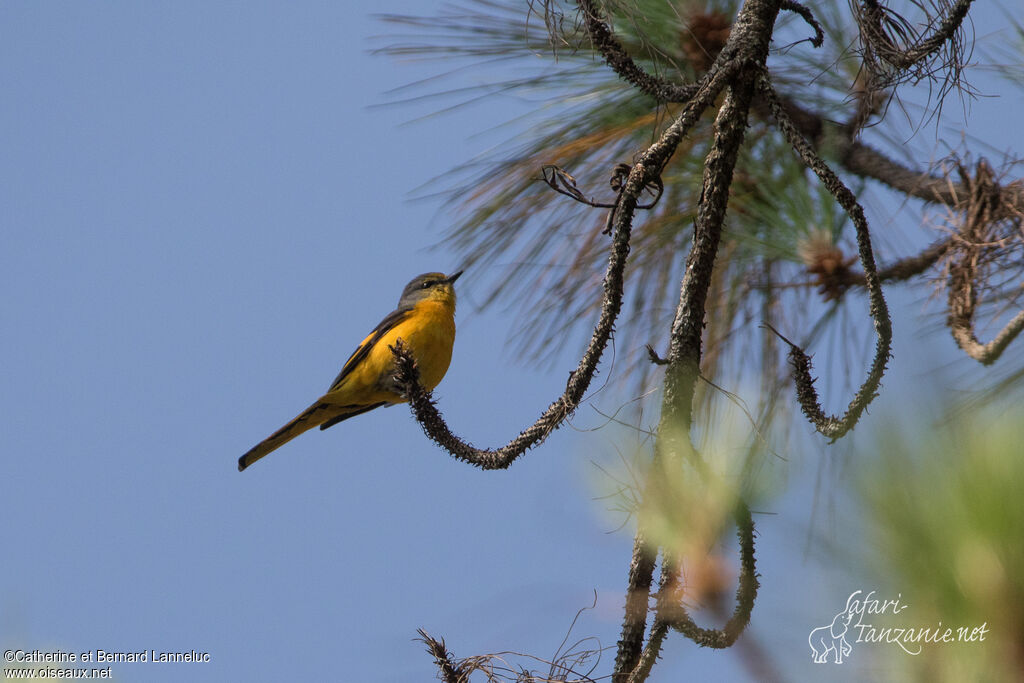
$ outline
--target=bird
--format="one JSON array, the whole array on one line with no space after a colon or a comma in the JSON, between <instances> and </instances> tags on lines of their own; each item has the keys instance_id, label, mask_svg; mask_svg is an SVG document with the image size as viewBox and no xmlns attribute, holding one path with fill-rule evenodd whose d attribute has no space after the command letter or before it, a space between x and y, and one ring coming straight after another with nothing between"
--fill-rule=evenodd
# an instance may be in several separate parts
<instances>
[{"instance_id":1,"label":"bird","mask_svg":"<svg viewBox=\"0 0 1024 683\"><path fill-rule=\"evenodd\" d=\"M395 359L391 349L400 338L410 350L420 371L420 384L431 391L441 382L450 364L456 329L454 321L456 298L453 285L463 271L451 275L435 272L418 275L405 286L395 310L388 314L356 348L326 392L303 412L237 459L241 471L306 431L318 426L323 430L347 419L383 406L407 402L394 378L396 371Z\"/></svg>"}]
</instances>

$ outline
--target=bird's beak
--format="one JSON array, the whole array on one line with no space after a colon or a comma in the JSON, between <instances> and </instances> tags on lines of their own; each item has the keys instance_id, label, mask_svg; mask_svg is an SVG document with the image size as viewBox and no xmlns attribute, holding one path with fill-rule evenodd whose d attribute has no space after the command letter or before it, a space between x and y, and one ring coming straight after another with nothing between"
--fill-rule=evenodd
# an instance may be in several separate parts
<instances>
[{"instance_id":1,"label":"bird's beak","mask_svg":"<svg viewBox=\"0 0 1024 683\"><path fill-rule=\"evenodd\" d=\"M454 283L461 275L465 271L461 270L449 276L446 281L450 284Z\"/></svg>"}]
</instances>

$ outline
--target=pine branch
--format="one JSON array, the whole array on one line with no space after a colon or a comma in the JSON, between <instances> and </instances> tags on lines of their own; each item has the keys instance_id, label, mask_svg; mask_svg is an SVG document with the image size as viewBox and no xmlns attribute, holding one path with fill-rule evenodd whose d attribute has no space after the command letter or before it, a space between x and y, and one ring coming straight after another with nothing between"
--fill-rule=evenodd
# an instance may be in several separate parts
<instances>
[{"instance_id":1,"label":"pine branch","mask_svg":"<svg viewBox=\"0 0 1024 683\"><path fill-rule=\"evenodd\" d=\"M615 321L621 309L624 279L623 274L628 253L633 217L645 188L658 185L662 170L684 137L733 76L735 68L718 69L702 78L696 93L658 140L646 150L632 166L621 189L610 219L612 236L600 316L589 343L576 369L570 374L565 391L544 412L535 422L504 446L496 449L478 449L452 433L437 408L430 393L420 385L414 359L408 349L398 343L393 349L398 369L397 380L402 387L414 414L428 436L458 459L484 469L505 469L528 449L541 443L577 408L594 376L602 354L611 337Z\"/></svg>"},{"instance_id":2,"label":"pine branch","mask_svg":"<svg viewBox=\"0 0 1024 683\"><path fill-rule=\"evenodd\" d=\"M662 405L652 472L658 471L664 458L671 463L685 450L692 454L692 445L688 443L695 386L698 379L706 301L727 207L733 171L743 139L757 75L765 63L772 31L781 1L748 0L743 6L731 30L729 39L709 71L716 78L722 73L734 71L723 103L716 117L714 141L705 161L704 178L693 241L680 291L680 298L672 328ZM647 605L657 550L646 536L641 517L634 543L633 560L630 567L626 607L613 677L615 683L626 681L641 659L647 616ZM685 443L678 443L677 435L686 435Z\"/></svg>"},{"instance_id":3,"label":"pine branch","mask_svg":"<svg viewBox=\"0 0 1024 683\"><path fill-rule=\"evenodd\" d=\"M782 337L790 346L790 361L794 371L798 399L805 415L818 431L833 440L840 438L855 425L866 408L875 397L890 356L892 335L891 322L875 264L868 225L862 209L853 193L846 187L803 137L785 112L765 69L759 80L759 88L766 99L780 129L803 161L813 171L850 217L855 227L859 254L869 298L869 313L874 322L877 338L874 358L867 377L841 417L826 415L822 409L811 373L811 358L799 347Z\"/></svg>"},{"instance_id":4,"label":"pine branch","mask_svg":"<svg viewBox=\"0 0 1024 683\"><path fill-rule=\"evenodd\" d=\"M980 274L988 253L1000 250L1002 241L994 231L999 220L993 218L998 214L1003 200L991 167L983 160L979 160L973 179L961 165L960 172L963 183L971 189L963 203L964 220L956 239L949 265L948 288L948 325L957 344L969 356L985 365L994 363L1013 339L1024 329L1024 311L1018 312L989 343L981 343L975 331L975 316L979 300ZM1019 215L1014 222L1019 232L1021 220Z\"/></svg>"},{"instance_id":5,"label":"pine branch","mask_svg":"<svg viewBox=\"0 0 1024 683\"><path fill-rule=\"evenodd\" d=\"M735 598L736 605L733 614L722 629L708 629L698 626L689 615L681 601L681 590L678 585L680 570L677 562L670 557L664 557L656 620L664 622L701 646L717 649L723 649L732 646L749 623L759 586L756 568L754 541L755 529L749 508L742 502L738 505L735 515L740 548L741 566L739 581Z\"/></svg>"},{"instance_id":6,"label":"pine branch","mask_svg":"<svg viewBox=\"0 0 1024 683\"><path fill-rule=\"evenodd\" d=\"M592 0L577 0L588 35L594 48L598 51L616 74L645 94L653 98L659 103L680 103L689 101L698 91L699 85L680 85L669 82L649 74L639 67L615 38L600 10Z\"/></svg>"}]
</instances>

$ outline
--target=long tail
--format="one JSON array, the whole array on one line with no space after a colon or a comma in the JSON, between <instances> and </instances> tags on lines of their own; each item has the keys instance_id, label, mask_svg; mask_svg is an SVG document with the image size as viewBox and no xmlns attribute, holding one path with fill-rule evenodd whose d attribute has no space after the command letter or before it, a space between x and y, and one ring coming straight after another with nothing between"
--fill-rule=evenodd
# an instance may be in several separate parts
<instances>
[{"instance_id":1,"label":"long tail","mask_svg":"<svg viewBox=\"0 0 1024 683\"><path fill-rule=\"evenodd\" d=\"M328 420L337 414L337 407L323 402L317 401L302 413L273 434L240 457L238 461L238 468L240 472L257 461L306 431L315 427Z\"/></svg>"}]
</instances>

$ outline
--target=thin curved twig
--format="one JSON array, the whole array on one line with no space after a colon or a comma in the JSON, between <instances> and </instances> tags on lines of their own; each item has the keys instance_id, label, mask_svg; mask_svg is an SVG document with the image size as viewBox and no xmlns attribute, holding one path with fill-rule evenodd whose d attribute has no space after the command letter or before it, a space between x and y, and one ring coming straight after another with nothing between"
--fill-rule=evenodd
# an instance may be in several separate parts
<instances>
[{"instance_id":1,"label":"thin curved twig","mask_svg":"<svg viewBox=\"0 0 1024 683\"><path fill-rule=\"evenodd\" d=\"M555 191L576 201L593 208L602 208L615 209L616 202L607 203L588 198L583 193L576 185L576 178L556 164L544 164L542 168L542 176L545 183ZM664 186L660 176L653 179L648 186L644 188L653 198L645 204L638 203L636 208L646 210L654 208L660 199L664 191ZM609 184L616 193L620 193L631 169L628 164L617 164ZM602 234L611 234L610 228Z\"/></svg>"},{"instance_id":2,"label":"thin curved twig","mask_svg":"<svg viewBox=\"0 0 1024 683\"><path fill-rule=\"evenodd\" d=\"M815 48L822 47L824 40L824 33L823 29L809 8L794 0L783 0L780 10L791 11L799 15L809 25L815 30L815 38L808 39Z\"/></svg>"},{"instance_id":3,"label":"thin curved twig","mask_svg":"<svg viewBox=\"0 0 1024 683\"><path fill-rule=\"evenodd\" d=\"M817 154L791 121L769 79L767 71L763 70L759 77L759 88L766 99L780 129L803 161L812 170L850 217L855 227L859 254L869 298L869 312L873 320L877 338L874 358L867 377L841 417L826 415L822 409L811 372L811 358L798 346L786 340L790 347L789 356L796 384L798 400L805 415L818 431L834 441L844 435L856 424L866 408L875 397L891 353L892 327L875 264L868 225L862 209L854 195Z\"/></svg>"},{"instance_id":4,"label":"thin curved twig","mask_svg":"<svg viewBox=\"0 0 1024 683\"><path fill-rule=\"evenodd\" d=\"M542 168L542 176L545 183L552 189L560 194L564 195L593 208L614 208L616 203L607 203L599 202L593 199L589 199L578 189L575 178L563 169L555 164L545 164Z\"/></svg>"},{"instance_id":5,"label":"thin curved twig","mask_svg":"<svg viewBox=\"0 0 1024 683\"><path fill-rule=\"evenodd\" d=\"M975 331L975 316L979 300L979 280L984 267L985 253L991 249L989 245L993 238L992 226L999 222L993 218L1000 212L1002 201L993 171L986 161L979 160L973 179L961 165L960 173L963 181L971 190L963 202L963 225L959 230L949 267L948 288L948 325L957 344L967 355L985 365L993 363L1000 357L1005 349L1024 329L1024 311L1018 312L989 343L979 341ZM1019 230L1020 218L1015 222Z\"/></svg>"},{"instance_id":6,"label":"thin curved twig","mask_svg":"<svg viewBox=\"0 0 1024 683\"><path fill-rule=\"evenodd\" d=\"M977 337L970 322L963 324L951 323L953 336L958 345L969 356L985 365L993 364L1002 354L1006 348L1024 329L1024 309L1016 314L990 342L982 343Z\"/></svg>"},{"instance_id":7,"label":"thin curved twig","mask_svg":"<svg viewBox=\"0 0 1024 683\"><path fill-rule=\"evenodd\" d=\"M888 63L901 70L907 70L933 54L947 42L954 38L968 12L973 0L957 0L930 36L918 39L914 44L902 49L898 48L889 37L883 26L886 21L888 9L879 4L878 0L862 0L863 8L855 4L854 11L862 27L861 35L869 44L872 51Z\"/></svg>"}]
</instances>

